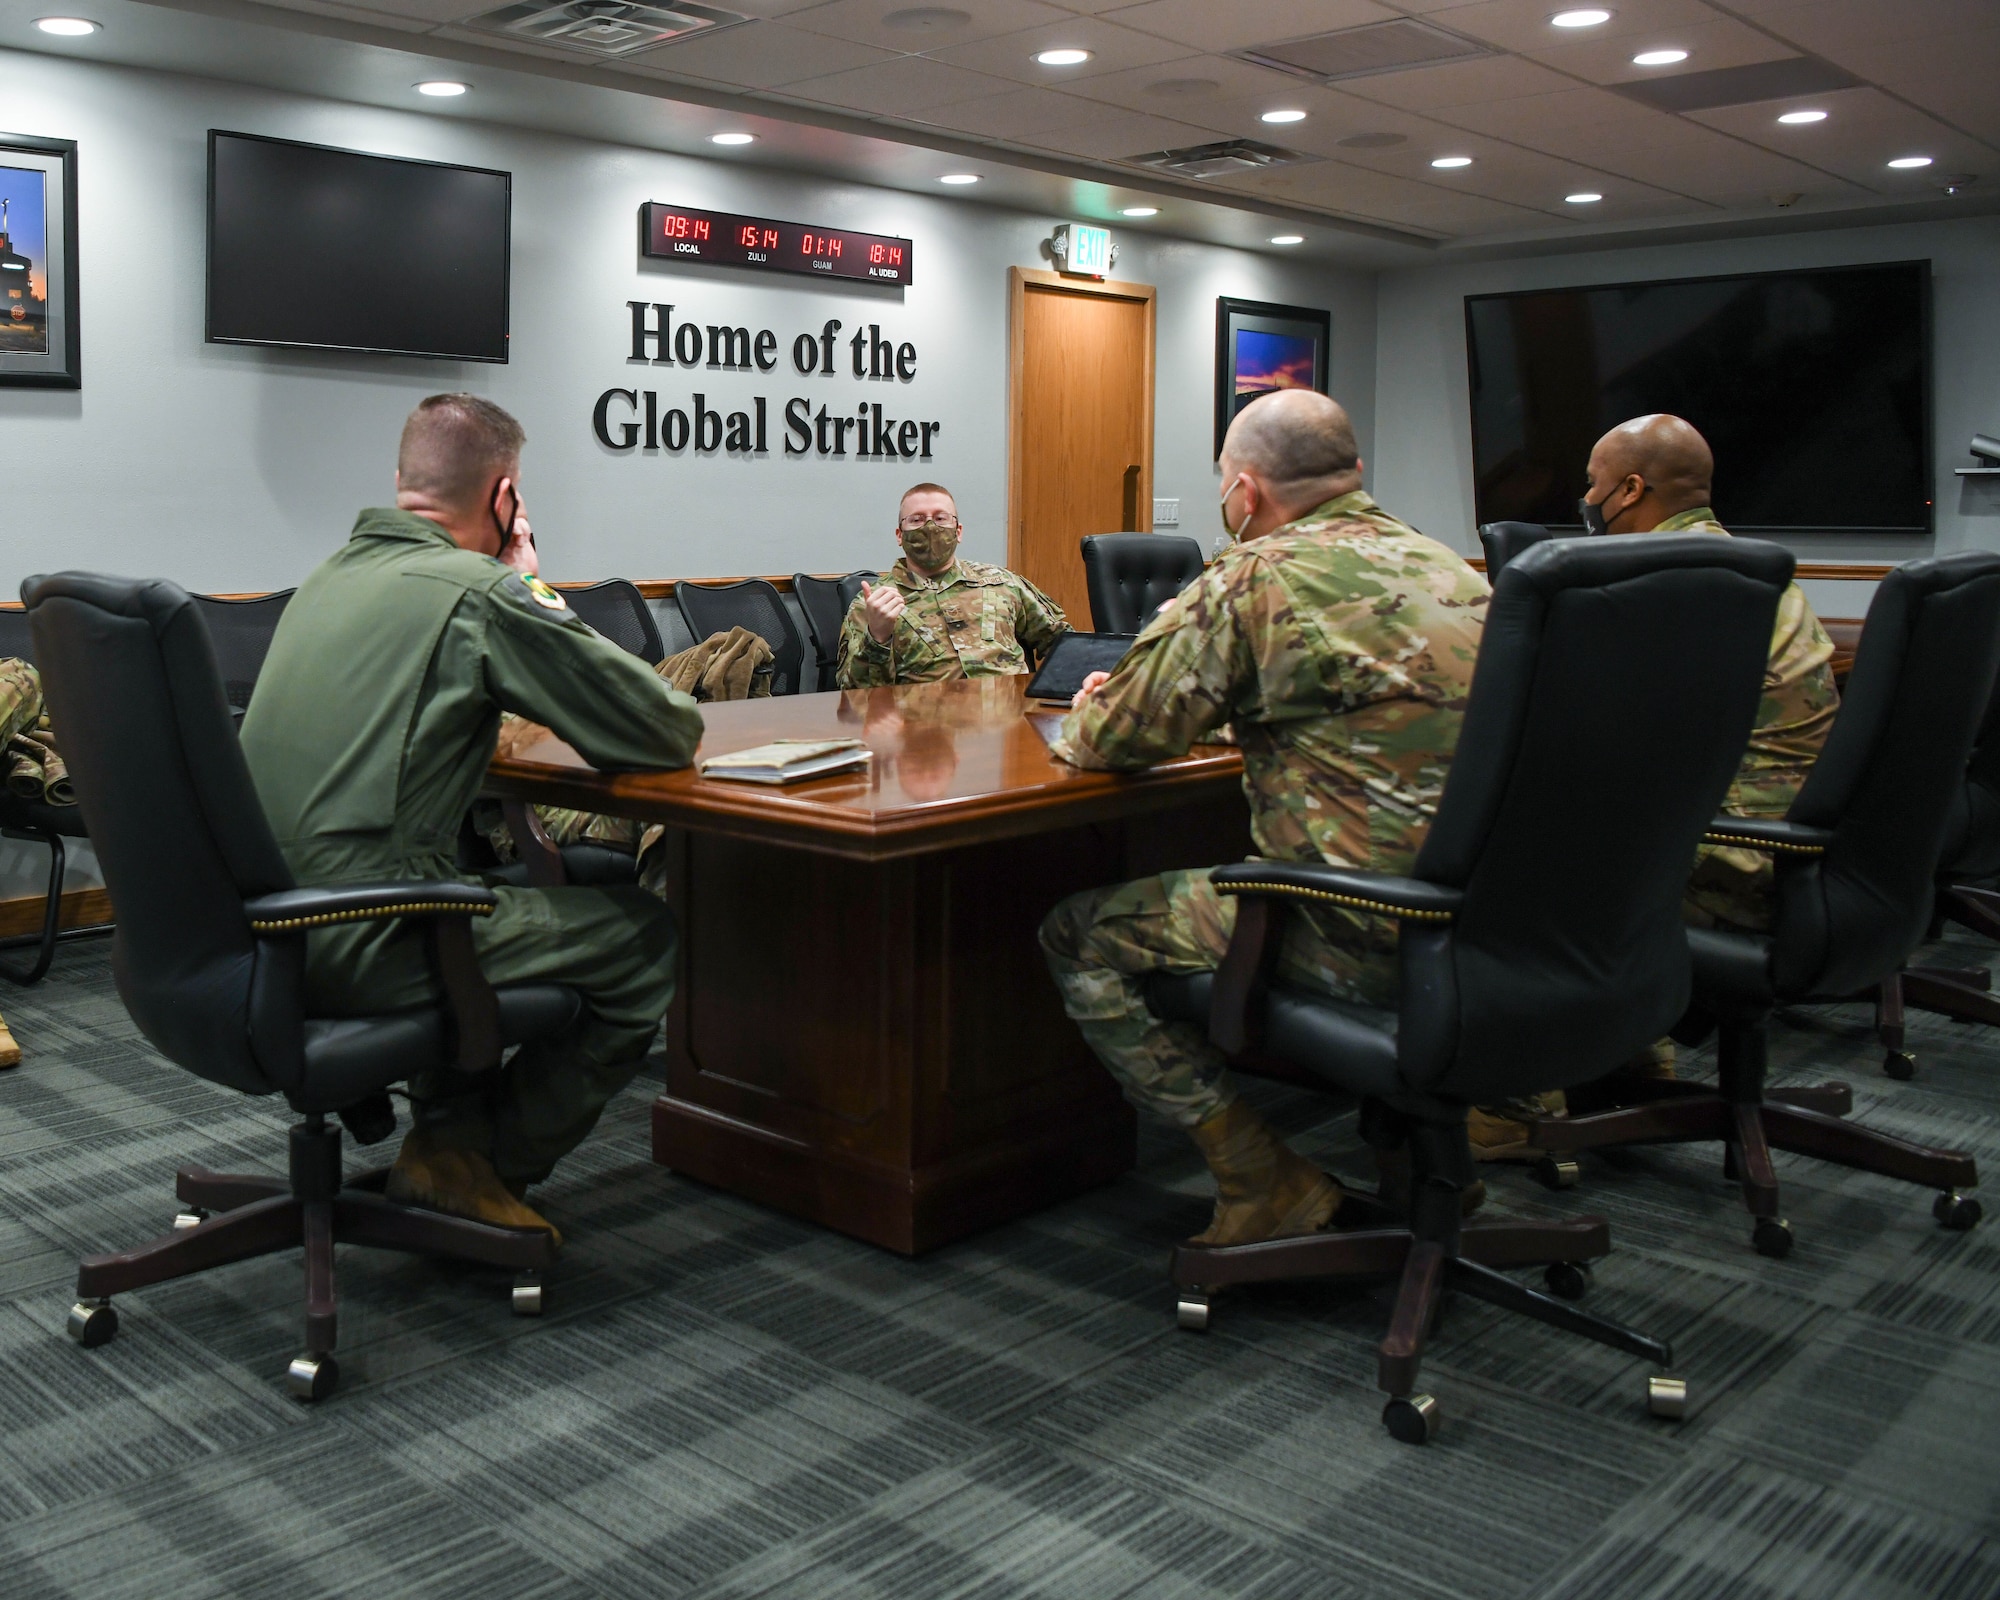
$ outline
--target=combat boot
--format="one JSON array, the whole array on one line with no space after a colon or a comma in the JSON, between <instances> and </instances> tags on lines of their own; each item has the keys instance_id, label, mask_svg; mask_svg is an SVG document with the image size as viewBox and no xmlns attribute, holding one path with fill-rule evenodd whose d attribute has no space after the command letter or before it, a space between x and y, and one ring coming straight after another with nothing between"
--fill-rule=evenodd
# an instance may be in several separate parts
<instances>
[{"instance_id":1,"label":"combat boot","mask_svg":"<svg viewBox=\"0 0 2000 1600\"><path fill-rule=\"evenodd\" d=\"M503 1185L485 1155L439 1143L421 1127L413 1129L405 1139L383 1189L387 1199L505 1228L548 1231L558 1248L562 1237L556 1228Z\"/></svg>"},{"instance_id":2,"label":"combat boot","mask_svg":"<svg viewBox=\"0 0 2000 1600\"><path fill-rule=\"evenodd\" d=\"M1226 1246L1310 1234L1327 1226L1338 1213L1342 1196L1341 1187L1312 1163L1294 1153L1246 1102L1237 1100L1190 1130L1216 1181L1217 1199L1209 1228L1186 1242L1198 1246Z\"/></svg>"},{"instance_id":3,"label":"combat boot","mask_svg":"<svg viewBox=\"0 0 2000 1600\"><path fill-rule=\"evenodd\" d=\"M1497 1107L1473 1107L1468 1111L1467 1136L1474 1157L1480 1161L1533 1161L1545 1154L1534 1143L1526 1118L1567 1115L1567 1102L1563 1091L1557 1090L1507 1102Z\"/></svg>"},{"instance_id":4,"label":"combat boot","mask_svg":"<svg viewBox=\"0 0 2000 1600\"><path fill-rule=\"evenodd\" d=\"M10 1068L18 1065L22 1058L22 1052L3 1019L0 1019L0 1069Z\"/></svg>"}]
</instances>

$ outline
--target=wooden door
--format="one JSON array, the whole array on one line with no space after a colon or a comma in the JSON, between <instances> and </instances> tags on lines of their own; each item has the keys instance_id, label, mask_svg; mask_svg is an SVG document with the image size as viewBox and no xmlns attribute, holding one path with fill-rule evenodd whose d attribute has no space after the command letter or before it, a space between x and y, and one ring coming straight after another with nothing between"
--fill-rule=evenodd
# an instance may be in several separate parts
<instances>
[{"instance_id":1,"label":"wooden door","mask_svg":"<svg viewBox=\"0 0 2000 1600\"><path fill-rule=\"evenodd\" d=\"M1011 337L1009 565L1053 597L1078 630L1092 625L1078 540L1085 534L1151 530L1155 292L1150 286L1077 280L1046 272L1013 267L1010 271Z\"/></svg>"}]
</instances>

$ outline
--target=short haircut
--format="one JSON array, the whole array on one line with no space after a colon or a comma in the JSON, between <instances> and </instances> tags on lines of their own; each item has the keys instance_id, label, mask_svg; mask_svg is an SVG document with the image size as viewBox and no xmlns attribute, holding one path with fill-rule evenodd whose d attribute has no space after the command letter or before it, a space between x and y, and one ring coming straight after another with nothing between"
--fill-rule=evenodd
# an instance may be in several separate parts
<instances>
[{"instance_id":1,"label":"short haircut","mask_svg":"<svg viewBox=\"0 0 2000 1600\"><path fill-rule=\"evenodd\" d=\"M953 501L954 512L956 504L955 497L949 489L938 483L926 481L917 483L904 491L898 502L898 521L901 517L901 508L911 496L923 493L935 493L942 494Z\"/></svg>"},{"instance_id":2,"label":"short haircut","mask_svg":"<svg viewBox=\"0 0 2000 1600\"><path fill-rule=\"evenodd\" d=\"M1279 390L1250 402L1230 425L1223 451L1241 466L1251 468L1275 484L1317 481L1353 471L1359 460L1358 444L1350 418L1338 403L1311 390Z\"/></svg>"},{"instance_id":3,"label":"short haircut","mask_svg":"<svg viewBox=\"0 0 2000 1600\"><path fill-rule=\"evenodd\" d=\"M397 470L401 489L425 495L447 507L463 507L480 494L493 475L517 464L526 436L516 418L488 400L463 392L434 395L422 401L407 420L401 436Z\"/></svg>"}]
</instances>

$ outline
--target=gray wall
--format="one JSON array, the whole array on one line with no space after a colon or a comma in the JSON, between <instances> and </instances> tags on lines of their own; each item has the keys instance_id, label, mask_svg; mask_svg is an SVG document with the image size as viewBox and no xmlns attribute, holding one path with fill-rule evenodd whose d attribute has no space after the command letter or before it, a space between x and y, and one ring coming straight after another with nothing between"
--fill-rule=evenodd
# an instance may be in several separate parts
<instances>
[{"instance_id":1,"label":"gray wall","mask_svg":"<svg viewBox=\"0 0 2000 1600\"><path fill-rule=\"evenodd\" d=\"M949 199L825 183L772 172L158 74L0 51L0 95L9 129L79 140L84 386L79 394L0 390L9 468L0 592L52 564L169 576L197 590L251 590L293 585L344 536L358 507L388 501L397 429L414 401L441 388L471 388L516 411L531 437L522 475L547 574L562 579L844 570L892 560L893 499L910 480L935 476L959 490L975 557L1004 559L1008 265L1047 266L1038 249L1056 221ZM513 172L513 361L503 366L214 346L203 342L205 134L213 126ZM1371 438L1375 292L1368 274L1122 232L1118 275L1159 289L1156 495L1177 496L1204 541L1212 528L1211 379L1215 296L1226 294L1327 306L1335 319L1334 382ZM917 281L904 291L637 261L635 211L651 198L911 236ZM698 389L725 411L770 397L770 452L765 457L604 451L589 428L593 400L610 386L657 388L664 409ZM783 456L783 405L792 394L841 407L877 399L891 415L943 421L930 463ZM780 364L761 376L629 365L629 299L674 303L677 317L776 331ZM800 377L789 358L793 337L832 316L918 346L915 380L884 384L839 377Z\"/></svg>"},{"instance_id":2,"label":"gray wall","mask_svg":"<svg viewBox=\"0 0 2000 1600\"><path fill-rule=\"evenodd\" d=\"M1956 479L1950 468L1972 463L1965 444L1973 432L2000 430L2000 219L1986 217L1950 222L1823 232L1424 268L1384 274L1378 281L1374 488L1384 502L1425 530L1468 551L1476 547L1463 299L1466 295L1600 282L1924 258L1933 261L1937 533L1933 541L1803 537L1790 542L1803 558L1830 561L1893 561L1964 548L2000 548L2000 481ZM1867 586L1826 584L1808 590L1827 614L1859 615L1866 607Z\"/></svg>"}]
</instances>

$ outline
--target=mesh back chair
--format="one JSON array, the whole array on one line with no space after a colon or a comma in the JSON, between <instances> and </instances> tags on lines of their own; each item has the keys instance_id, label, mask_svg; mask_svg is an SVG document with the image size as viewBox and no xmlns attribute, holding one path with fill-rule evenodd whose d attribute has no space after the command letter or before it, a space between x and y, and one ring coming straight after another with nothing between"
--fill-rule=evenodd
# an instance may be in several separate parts
<instances>
[{"instance_id":1,"label":"mesh back chair","mask_svg":"<svg viewBox=\"0 0 2000 1600\"><path fill-rule=\"evenodd\" d=\"M1098 633L1136 634L1162 605L1177 596L1205 567L1200 543L1192 537L1133 533L1085 536L1080 540L1093 628Z\"/></svg>"},{"instance_id":2,"label":"mesh back chair","mask_svg":"<svg viewBox=\"0 0 2000 1600\"><path fill-rule=\"evenodd\" d=\"M221 680L198 608L176 585L73 573L32 578L23 586L53 714L61 727L98 858L119 911L113 967L119 995L145 1038L173 1064L232 1091L281 1096L302 1119L291 1129L286 1177L179 1170L176 1193L188 1207L169 1234L129 1251L84 1259L67 1331L86 1347L105 1343L118 1329L111 1296L302 1243L305 1256L305 1353L290 1365L287 1384L300 1399L321 1399L337 1382L334 1244L341 1241L465 1260L516 1270L515 1310L535 1313L554 1250L549 1234L505 1229L393 1203L382 1194L383 1171L343 1180L340 1122L367 1144L395 1131L386 1086L444 1064L466 1074L496 1071L505 1045L561 1036L582 1016L576 992L554 984L490 988L480 971L468 920L494 909L492 891L456 880L297 888L272 835L235 736ZM391 1015L314 1017L305 1004L305 929L326 923L394 920L421 933L443 985L441 1004Z\"/></svg>"},{"instance_id":3,"label":"mesh back chair","mask_svg":"<svg viewBox=\"0 0 2000 1600\"><path fill-rule=\"evenodd\" d=\"M1350 1192L1339 1213L1351 1230L1228 1247L1180 1246L1172 1262L1183 1327L1205 1329L1217 1288L1274 1278L1401 1276L1378 1370L1393 1435L1422 1443L1437 1425L1437 1402L1416 1392L1423 1341L1447 1292L1459 1291L1667 1367L1667 1346L1566 1303L1586 1292L1586 1263L1610 1248L1603 1219L1460 1222L1461 1188L1472 1179L1466 1108L1580 1083L1611 1072L1680 1017L1689 995L1690 956L1680 914L1689 861L1735 770L1758 704L1776 607L1793 568L1790 554L1769 543L1692 535L1649 540L1562 540L1510 564L1493 596L1458 743L1433 824L1407 877L1314 863L1251 862L1215 871L1216 888L1240 901L1232 942L1218 972L1150 979L1149 1003L1157 1016L1202 1023L1225 1054L1283 1061L1361 1098L1361 1133L1378 1150L1409 1149L1409 1215ZM1331 900L1399 925L1400 1010L1368 1008L1285 984L1277 964L1286 909ZM1678 1414L1685 1386L1656 1376L1648 1396L1656 1413ZM1546 1265L1544 1295L1494 1269Z\"/></svg>"},{"instance_id":4,"label":"mesh back chair","mask_svg":"<svg viewBox=\"0 0 2000 1600\"><path fill-rule=\"evenodd\" d=\"M286 590L251 599L230 599L204 595L191 597L201 614L209 634L229 705L239 722L245 712L280 619L295 590Z\"/></svg>"},{"instance_id":5,"label":"mesh back chair","mask_svg":"<svg viewBox=\"0 0 2000 1600\"><path fill-rule=\"evenodd\" d=\"M1480 525L1478 534L1486 559L1486 574L1489 584L1496 583L1500 573L1510 561L1532 546L1552 538L1550 530L1539 524L1514 521L1503 521Z\"/></svg>"},{"instance_id":6,"label":"mesh back chair","mask_svg":"<svg viewBox=\"0 0 2000 1600\"><path fill-rule=\"evenodd\" d=\"M877 574L870 571L857 571L835 580L801 573L793 575L794 589L805 615L817 666L817 687L822 691L834 689L840 630L862 583L875 581Z\"/></svg>"},{"instance_id":7,"label":"mesh back chair","mask_svg":"<svg viewBox=\"0 0 2000 1600\"><path fill-rule=\"evenodd\" d=\"M801 692L804 646L775 586L766 580L754 578L728 584L708 586L684 581L676 586L676 602L696 642L741 625L764 638L773 651L772 695L787 695Z\"/></svg>"},{"instance_id":8,"label":"mesh back chair","mask_svg":"<svg viewBox=\"0 0 2000 1600\"><path fill-rule=\"evenodd\" d=\"M1593 1115L1534 1121L1534 1143L1551 1154L1634 1143L1717 1141L1724 1145L1724 1173L1740 1183L1757 1251L1773 1258L1789 1254L1793 1233L1781 1214L1771 1150L1785 1150L1937 1189L1934 1214L1947 1229L1969 1228L1980 1218L1980 1202L1960 1192L1977 1184L1976 1163L1966 1155L1924 1147L1841 1120L1852 1101L1847 1084L1765 1090L1766 1033L1774 1007L1821 997L1854 998L1894 974L1921 940L1932 913L1936 873L2000 662L2000 554L1970 552L1899 566L1877 589L1833 729L1785 819L1715 818L1709 841L1769 853L1776 867L1768 933L1688 928L1694 963L1694 1005L1675 1036L1691 1044L1717 1030L1718 1084L1670 1082L1625 1095L1631 1105Z\"/></svg>"},{"instance_id":9,"label":"mesh back chair","mask_svg":"<svg viewBox=\"0 0 2000 1600\"><path fill-rule=\"evenodd\" d=\"M24 987L38 982L48 971L62 933L61 922L68 838L88 838L81 811L74 805L51 805L41 798L14 794L0 786L0 837L43 843L51 852L41 933L24 940L8 940L2 948L34 947L35 955L25 968L0 959L0 975ZM0 609L0 657L36 662L28 613L23 609ZM79 933L98 932L101 927L70 930Z\"/></svg>"},{"instance_id":10,"label":"mesh back chair","mask_svg":"<svg viewBox=\"0 0 2000 1600\"><path fill-rule=\"evenodd\" d=\"M657 625L643 595L629 580L610 579L587 585L563 587L562 594L572 610L595 631L627 652L656 667L666 653Z\"/></svg>"}]
</instances>

